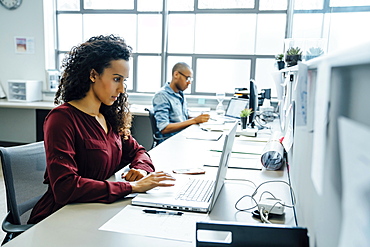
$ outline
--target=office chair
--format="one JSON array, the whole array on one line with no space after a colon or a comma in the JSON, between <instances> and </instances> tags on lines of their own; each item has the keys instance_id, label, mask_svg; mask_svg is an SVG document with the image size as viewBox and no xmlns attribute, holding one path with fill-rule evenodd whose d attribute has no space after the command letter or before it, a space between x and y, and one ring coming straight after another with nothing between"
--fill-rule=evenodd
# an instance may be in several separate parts
<instances>
[{"instance_id":1,"label":"office chair","mask_svg":"<svg viewBox=\"0 0 370 247\"><path fill-rule=\"evenodd\" d=\"M31 210L47 189L47 185L43 183L46 164L46 158L45 156L44 141L12 147L0 147L0 152L2 168L4 178L6 194L7 210L7 215L3 221L2 228L6 235L2 243L2 245L8 242L15 237L33 226L32 224L26 224L30 214Z\"/></svg>"},{"instance_id":2,"label":"office chair","mask_svg":"<svg viewBox=\"0 0 370 247\"><path fill-rule=\"evenodd\" d=\"M153 140L152 144L151 149L153 148L162 142L166 139L165 137L161 137L161 136L156 124L156 121L153 110L152 109L144 108L146 109L144 110L149 112L149 117L151 125L152 131Z\"/></svg>"}]
</instances>

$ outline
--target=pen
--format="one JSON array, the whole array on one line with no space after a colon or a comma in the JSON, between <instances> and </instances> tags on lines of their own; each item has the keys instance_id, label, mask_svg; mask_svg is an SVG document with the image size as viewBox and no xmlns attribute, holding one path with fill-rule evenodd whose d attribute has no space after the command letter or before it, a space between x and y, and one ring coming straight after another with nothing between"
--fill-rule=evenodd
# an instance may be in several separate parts
<instances>
[{"instance_id":1,"label":"pen","mask_svg":"<svg viewBox=\"0 0 370 247\"><path fill-rule=\"evenodd\" d=\"M210 130L203 128L199 128L202 130L208 132Z\"/></svg>"},{"instance_id":2,"label":"pen","mask_svg":"<svg viewBox=\"0 0 370 247\"><path fill-rule=\"evenodd\" d=\"M180 216L184 213L182 212L178 212L166 211L156 210L144 209L143 212L151 214L161 214L172 215L176 215Z\"/></svg>"}]
</instances>

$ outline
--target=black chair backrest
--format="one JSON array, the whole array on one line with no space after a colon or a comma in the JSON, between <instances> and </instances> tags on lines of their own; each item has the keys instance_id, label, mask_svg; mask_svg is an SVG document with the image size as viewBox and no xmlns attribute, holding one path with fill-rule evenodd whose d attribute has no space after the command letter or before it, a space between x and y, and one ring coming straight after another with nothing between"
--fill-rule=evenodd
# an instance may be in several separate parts
<instances>
[{"instance_id":1,"label":"black chair backrest","mask_svg":"<svg viewBox=\"0 0 370 247\"><path fill-rule=\"evenodd\" d=\"M153 148L160 143L166 139L165 137L161 137L158 129L156 123L156 121L153 110L148 108L145 108L146 112L147 110L149 114L149 117L151 125L153 139L153 143L151 148Z\"/></svg>"},{"instance_id":2,"label":"black chair backrest","mask_svg":"<svg viewBox=\"0 0 370 247\"><path fill-rule=\"evenodd\" d=\"M150 122L151 124L152 134L156 136L158 131L159 131L156 125L156 119L155 119L153 110L148 108L145 108L145 111L148 111L149 115Z\"/></svg>"},{"instance_id":3,"label":"black chair backrest","mask_svg":"<svg viewBox=\"0 0 370 247\"><path fill-rule=\"evenodd\" d=\"M0 153L5 185L8 211L12 217L13 224L25 224L28 220L30 211L45 192L47 188L47 185L43 183L46 166L46 158L45 156L44 141L12 147L0 147Z\"/></svg>"}]
</instances>

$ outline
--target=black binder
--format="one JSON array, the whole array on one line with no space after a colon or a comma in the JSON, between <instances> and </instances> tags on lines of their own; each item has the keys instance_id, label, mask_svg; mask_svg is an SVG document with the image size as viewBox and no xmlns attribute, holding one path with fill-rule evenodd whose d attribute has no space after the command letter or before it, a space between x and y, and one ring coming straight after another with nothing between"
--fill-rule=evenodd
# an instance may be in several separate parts
<instances>
[{"instance_id":1,"label":"black binder","mask_svg":"<svg viewBox=\"0 0 370 247\"><path fill-rule=\"evenodd\" d=\"M309 247L309 241L307 228L273 224L264 224L248 225L237 222L225 222L212 221L208 222L196 222L196 247L203 247L209 246L216 247L234 247L238 246L267 247L265 246L274 247Z\"/></svg>"}]
</instances>

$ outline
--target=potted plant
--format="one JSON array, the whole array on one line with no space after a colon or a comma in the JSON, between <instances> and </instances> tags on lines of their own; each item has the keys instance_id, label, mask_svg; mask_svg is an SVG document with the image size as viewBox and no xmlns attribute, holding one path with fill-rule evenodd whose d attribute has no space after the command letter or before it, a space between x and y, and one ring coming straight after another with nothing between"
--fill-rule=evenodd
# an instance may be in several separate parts
<instances>
[{"instance_id":1,"label":"potted plant","mask_svg":"<svg viewBox=\"0 0 370 247\"><path fill-rule=\"evenodd\" d=\"M242 129L246 129L247 124L248 120L248 118L251 114L253 112L252 108L247 108L243 109L240 113L241 121L242 125Z\"/></svg>"},{"instance_id":2,"label":"potted plant","mask_svg":"<svg viewBox=\"0 0 370 247\"><path fill-rule=\"evenodd\" d=\"M280 70L284 68L285 66L285 62L283 61L284 57L284 54L277 54L275 57L277 61L278 69Z\"/></svg>"},{"instance_id":3,"label":"potted plant","mask_svg":"<svg viewBox=\"0 0 370 247\"><path fill-rule=\"evenodd\" d=\"M324 53L323 49L322 49L319 47L311 47L307 52L306 57L306 61L307 61L316 57L323 55Z\"/></svg>"},{"instance_id":4,"label":"potted plant","mask_svg":"<svg viewBox=\"0 0 370 247\"><path fill-rule=\"evenodd\" d=\"M293 48L295 47L291 47L287 50L285 58L285 62L286 62L288 67L294 66L297 65L298 61L302 61L302 52L300 48L299 47Z\"/></svg>"}]
</instances>

